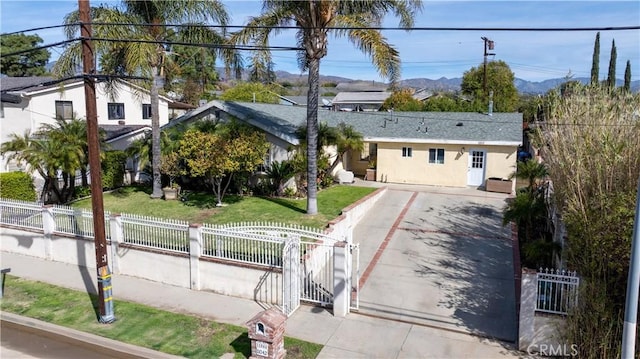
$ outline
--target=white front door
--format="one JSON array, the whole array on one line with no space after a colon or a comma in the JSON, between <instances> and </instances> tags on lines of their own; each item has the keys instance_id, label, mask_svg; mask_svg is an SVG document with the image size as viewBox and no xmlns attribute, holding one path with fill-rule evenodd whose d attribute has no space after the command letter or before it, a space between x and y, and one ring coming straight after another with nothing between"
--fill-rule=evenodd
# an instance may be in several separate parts
<instances>
[{"instance_id":1,"label":"white front door","mask_svg":"<svg viewBox=\"0 0 640 359\"><path fill-rule=\"evenodd\" d=\"M484 150L479 150L469 149L468 172L468 177L467 184L470 186L479 186L483 184L485 171L485 160L486 158Z\"/></svg>"}]
</instances>

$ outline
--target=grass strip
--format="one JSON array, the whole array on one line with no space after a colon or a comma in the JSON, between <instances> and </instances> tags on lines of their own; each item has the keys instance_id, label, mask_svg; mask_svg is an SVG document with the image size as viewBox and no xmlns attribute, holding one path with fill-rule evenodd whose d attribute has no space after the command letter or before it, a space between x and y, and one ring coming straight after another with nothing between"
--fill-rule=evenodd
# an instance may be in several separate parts
<instances>
[{"instance_id":1,"label":"grass strip","mask_svg":"<svg viewBox=\"0 0 640 359\"><path fill-rule=\"evenodd\" d=\"M251 356L250 341L244 327L216 322L199 317L165 311L131 302L116 300L114 306L117 321L111 324L100 324L97 319L97 296L41 282L26 280L18 277L6 275L4 296L0 301L0 310L94 334L115 340L189 358L208 358L219 357L226 353L234 353L234 358L245 358ZM287 352L287 358L316 358L323 345L285 337L285 348Z\"/></svg>"},{"instance_id":2,"label":"grass strip","mask_svg":"<svg viewBox=\"0 0 640 359\"><path fill-rule=\"evenodd\" d=\"M342 211L346 207L376 190L376 188L344 185L336 185L318 192L317 200L319 213L310 217L306 213L306 199L299 199L268 197L242 196L232 195L224 197L224 207L216 207L215 197L210 193L202 193L188 192L183 195L183 200L176 201L170 200L151 199L149 187L135 186L124 187L104 194L104 208L112 213L126 213L157 217L178 219L187 221L191 223L210 223L219 224L250 221L262 221L301 225L316 228L325 228L328 223L339 215ZM73 207L91 209L91 203L90 198L72 203Z\"/></svg>"}]
</instances>

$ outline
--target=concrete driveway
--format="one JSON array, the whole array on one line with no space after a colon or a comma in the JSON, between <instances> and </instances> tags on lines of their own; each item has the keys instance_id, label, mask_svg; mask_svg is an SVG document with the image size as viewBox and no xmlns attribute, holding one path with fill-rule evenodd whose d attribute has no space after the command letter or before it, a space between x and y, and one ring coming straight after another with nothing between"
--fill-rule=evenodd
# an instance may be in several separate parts
<instances>
[{"instance_id":1,"label":"concrete driveway","mask_svg":"<svg viewBox=\"0 0 640 359\"><path fill-rule=\"evenodd\" d=\"M517 340L513 257L510 227L501 227L501 212L507 196L468 188L458 189L431 187L390 189L354 230L354 241L361 246L360 313L441 329L509 342Z\"/></svg>"}]
</instances>

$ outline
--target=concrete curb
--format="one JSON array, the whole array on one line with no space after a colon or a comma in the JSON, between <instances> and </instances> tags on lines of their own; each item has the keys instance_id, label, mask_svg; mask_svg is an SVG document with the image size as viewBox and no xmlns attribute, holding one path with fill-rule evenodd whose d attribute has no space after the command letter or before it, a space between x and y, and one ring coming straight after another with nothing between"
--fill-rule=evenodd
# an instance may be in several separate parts
<instances>
[{"instance_id":1,"label":"concrete curb","mask_svg":"<svg viewBox=\"0 0 640 359\"><path fill-rule=\"evenodd\" d=\"M0 312L0 319L1 325L14 328L56 340L87 348L99 353L119 358L134 359L173 359L182 357L168 354L114 340L65 327L56 325L39 320L5 312Z\"/></svg>"}]
</instances>

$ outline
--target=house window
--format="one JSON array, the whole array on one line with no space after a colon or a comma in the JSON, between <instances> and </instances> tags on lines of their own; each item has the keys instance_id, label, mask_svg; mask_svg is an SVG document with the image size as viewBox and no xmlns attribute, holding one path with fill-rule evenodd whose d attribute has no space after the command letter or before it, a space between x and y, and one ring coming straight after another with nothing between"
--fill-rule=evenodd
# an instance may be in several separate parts
<instances>
[{"instance_id":1,"label":"house window","mask_svg":"<svg viewBox=\"0 0 640 359\"><path fill-rule=\"evenodd\" d=\"M72 101L55 101L55 111L56 119L61 118L66 119L64 120L69 120L73 118L73 106Z\"/></svg>"},{"instance_id":2,"label":"house window","mask_svg":"<svg viewBox=\"0 0 640 359\"><path fill-rule=\"evenodd\" d=\"M151 119L152 112L151 111L151 105L149 104L143 104L142 107L142 118L145 119Z\"/></svg>"},{"instance_id":3,"label":"house window","mask_svg":"<svg viewBox=\"0 0 640 359\"><path fill-rule=\"evenodd\" d=\"M108 119L111 120L117 120L124 119L125 117L124 107L124 103L108 103Z\"/></svg>"},{"instance_id":4,"label":"house window","mask_svg":"<svg viewBox=\"0 0 640 359\"><path fill-rule=\"evenodd\" d=\"M430 148L429 151L429 163L436 164L444 164L444 153L445 153L444 149L436 149Z\"/></svg>"},{"instance_id":5,"label":"house window","mask_svg":"<svg viewBox=\"0 0 640 359\"><path fill-rule=\"evenodd\" d=\"M402 150L402 157L412 157L412 148L410 147L403 147Z\"/></svg>"}]
</instances>

